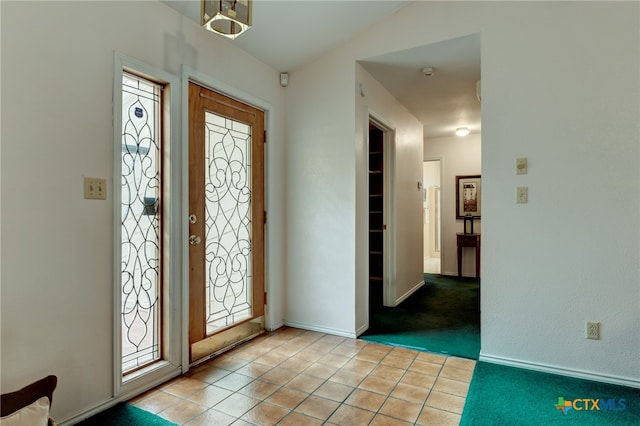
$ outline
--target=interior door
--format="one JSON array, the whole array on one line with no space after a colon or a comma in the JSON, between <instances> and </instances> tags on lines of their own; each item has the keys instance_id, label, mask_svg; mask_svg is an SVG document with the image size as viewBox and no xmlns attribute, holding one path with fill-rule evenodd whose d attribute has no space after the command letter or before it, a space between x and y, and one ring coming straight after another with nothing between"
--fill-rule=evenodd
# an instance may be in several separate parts
<instances>
[{"instance_id":1,"label":"interior door","mask_svg":"<svg viewBox=\"0 0 640 426\"><path fill-rule=\"evenodd\" d=\"M196 363L264 331L264 220L264 112L190 82L189 89L189 325L190 363Z\"/></svg>"}]
</instances>

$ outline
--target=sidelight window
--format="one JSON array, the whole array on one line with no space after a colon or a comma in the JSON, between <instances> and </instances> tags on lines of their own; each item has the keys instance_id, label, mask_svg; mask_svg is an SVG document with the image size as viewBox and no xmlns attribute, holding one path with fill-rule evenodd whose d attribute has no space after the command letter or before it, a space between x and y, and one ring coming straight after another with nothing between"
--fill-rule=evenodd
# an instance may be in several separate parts
<instances>
[{"instance_id":1,"label":"sidelight window","mask_svg":"<svg viewBox=\"0 0 640 426\"><path fill-rule=\"evenodd\" d=\"M121 352L122 374L125 375L160 359L162 350L161 327L162 264L161 259L162 248L161 181L161 163L163 86L154 82L129 73L122 73L122 140L120 200L121 204L121 260L120 282L121 290L120 312L121 322Z\"/></svg>"}]
</instances>

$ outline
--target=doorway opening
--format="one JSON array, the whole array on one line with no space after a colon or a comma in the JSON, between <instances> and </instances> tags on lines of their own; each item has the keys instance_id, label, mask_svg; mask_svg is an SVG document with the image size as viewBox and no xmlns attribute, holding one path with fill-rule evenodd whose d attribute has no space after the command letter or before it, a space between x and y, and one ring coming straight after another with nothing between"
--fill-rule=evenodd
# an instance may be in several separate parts
<instances>
[{"instance_id":1,"label":"doorway opening","mask_svg":"<svg viewBox=\"0 0 640 426\"><path fill-rule=\"evenodd\" d=\"M384 231L386 227L384 212L385 198L384 183L384 131L370 120L369 125L369 144L368 148L369 162L368 168L369 220L369 306L370 312L383 304L384 284Z\"/></svg>"},{"instance_id":2,"label":"doorway opening","mask_svg":"<svg viewBox=\"0 0 640 426\"><path fill-rule=\"evenodd\" d=\"M369 326L362 339L401 346L420 347L426 351L446 353L477 359L479 355L479 278L456 276L456 236L463 223L458 223L452 210L456 206L454 181L456 176L471 172L480 174L480 121L481 115L480 68L480 33L465 36L369 58L360 62L367 72L414 115L422 124L423 157L418 158L418 189L422 191L412 212L421 216L423 225L416 223L413 236L423 237L422 246L417 247L425 254L410 259L414 268L423 265L424 285L398 304L383 304L382 309L369 314ZM472 134L467 139L454 136L454 129L466 126ZM394 246L405 247L405 233L392 240ZM387 220L388 228L387 233L395 231L393 224ZM400 161L396 164L399 169L406 166ZM430 171L429 167L437 165L436 171ZM394 196L387 191L385 197ZM387 168L385 175L392 175ZM392 281L398 279L394 273Z\"/></svg>"},{"instance_id":3,"label":"doorway opening","mask_svg":"<svg viewBox=\"0 0 640 426\"><path fill-rule=\"evenodd\" d=\"M424 246L423 251L424 255L423 268L423 273L437 274L441 274L441 263L442 259L441 254L442 239L441 234L441 159L423 161L423 232L424 236L423 241Z\"/></svg>"},{"instance_id":4,"label":"doorway opening","mask_svg":"<svg viewBox=\"0 0 640 426\"><path fill-rule=\"evenodd\" d=\"M368 161L367 169L368 177L368 243L369 313L383 306L393 306L395 298L395 284L391 278L396 274L395 256L394 209L395 198L392 190L393 185L395 153L394 144L394 131L380 120L373 116L369 116L368 137L367 145Z\"/></svg>"}]
</instances>

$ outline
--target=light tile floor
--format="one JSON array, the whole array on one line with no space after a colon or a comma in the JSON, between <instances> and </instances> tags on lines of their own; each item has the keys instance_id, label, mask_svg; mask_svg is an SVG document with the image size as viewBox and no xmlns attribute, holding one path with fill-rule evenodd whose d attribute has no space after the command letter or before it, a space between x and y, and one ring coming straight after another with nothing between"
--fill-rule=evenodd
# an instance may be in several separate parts
<instances>
[{"instance_id":1,"label":"light tile floor","mask_svg":"<svg viewBox=\"0 0 640 426\"><path fill-rule=\"evenodd\" d=\"M284 327L259 337L194 368L189 372L128 402L180 425L331 425L458 425L475 365L473 360L444 356L288 327Z\"/></svg>"}]
</instances>

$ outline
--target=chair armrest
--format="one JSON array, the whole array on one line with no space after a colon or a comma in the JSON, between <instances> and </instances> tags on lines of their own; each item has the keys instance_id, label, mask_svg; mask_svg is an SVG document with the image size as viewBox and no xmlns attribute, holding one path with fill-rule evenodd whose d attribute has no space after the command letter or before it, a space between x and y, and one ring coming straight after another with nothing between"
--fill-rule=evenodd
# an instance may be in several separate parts
<instances>
[{"instance_id":1,"label":"chair armrest","mask_svg":"<svg viewBox=\"0 0 640 426\"><path fill-rule=\"evenodd\" d=\"M52 403L53 393L57 385L57 376L51 375L26 386L19 390L12 392L0 395L0 417L5 417L33 403L41 397L46 396L49 400L49 407Z\"/></svg>"}]
</instances>

